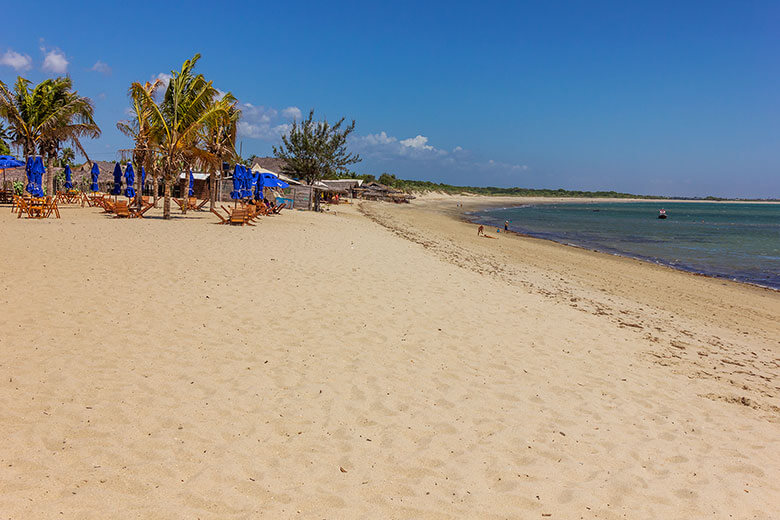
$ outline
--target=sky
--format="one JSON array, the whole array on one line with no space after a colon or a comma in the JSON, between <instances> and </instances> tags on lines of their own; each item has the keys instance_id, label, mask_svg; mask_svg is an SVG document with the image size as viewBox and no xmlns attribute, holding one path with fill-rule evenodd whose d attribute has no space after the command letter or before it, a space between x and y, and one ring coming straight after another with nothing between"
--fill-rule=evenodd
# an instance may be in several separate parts
<instances>
[{"instance_id":1,"label":"sky","mask_svg":"<svg viewBox=\"0 0 780 520\"><path fill-rule=\"evenodd\" d=\"M356 173L393 173L399 177L463 185L619 191L646 194L691 196L780 197L780 1L528 2L326 2L186 2L56 2L45 0L34 3L39 19L5 23L0 35L0 80L11 85L19 74L35 82L68 73L80 94L92 98L102 137L83 144L92 159L114 161L120 148L131 148L130 141L116 130L116 121L127 119L129 83L163 78L196 53L203 55L196 68L220 90L232 92L242 107L239 144L243 156L268 155L292 120L314 109L316 118L357 120L349 148L363 156Z\"/></svg>"}]
</instances>

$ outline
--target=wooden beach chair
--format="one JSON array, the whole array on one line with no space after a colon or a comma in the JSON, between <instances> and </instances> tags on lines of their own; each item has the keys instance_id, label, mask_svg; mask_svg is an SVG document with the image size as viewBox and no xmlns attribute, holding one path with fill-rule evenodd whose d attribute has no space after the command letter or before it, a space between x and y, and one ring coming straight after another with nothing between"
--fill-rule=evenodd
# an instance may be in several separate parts
<instances>
[{"instance_id":1,"label":"wooden beach chair","mask_svg":"<svg viewBox=\"0 0 780 520\"><path fill-rule=\"evenodd\" d=\"M147 198L147 202L143 202L142 198L142 204L141 208L129 208L130 213L133 218L144 218L144 214L153 207L153 204L148 202L148 196Z\"/></svg>"},{"instance_id":2,"label":"wooden beach chair","mask_svg":"<svg viewBox=\"0 0 780 520\"><path fill-rule=\"evenodd\" d=\"M239 207L234 209L230 216L230 225L246 225L255 226L249 220L246 208L242 207Z\"/></svg>"},{"instance_id":3,"label":"wooden beach chair","mask_svg":"<svg viewBox=\"0 0 780 520\"><path fill-rule=\"evenodd\" d=\"M220 214L217 210L213 209L209 210L217 216L220 220L219 224L223 225L228 223L228 219L227 219Z\"/></svg>"},{"instance_id":4,"label":"wooden beach chair","mask_svg":"<svg viewBox=\"0 0 780 520\"><path fill-rule=\"evenodd\" d=\"M48 196L44 202L44 208L43 212L46 214L41 217L44 218L48 218L53 212L56 216L56 218L61 218L59 212L57 198Z\"/></svg>"},{"instance_id":5,"label":"wooden beach chair","mask_svg":"<svg viewBox=\"0 0 780 520\"><path fill-rule=\"evenodd\" d=\"M123 200L117 202L114 207L115 216L114 218L131 218L128 202Z\"/></svg>"},{"instance_id":6,"label":"wooden beach chair","mask_svg":"<svg viewBox=\"0 0 780 520\"><path fill-rule=\"evenodd\" d=\"M284 208L288 205L286 203L282 203L274 208L273 210L273 214L280 214L283 208Z\"/></svg>"}]
</instances>

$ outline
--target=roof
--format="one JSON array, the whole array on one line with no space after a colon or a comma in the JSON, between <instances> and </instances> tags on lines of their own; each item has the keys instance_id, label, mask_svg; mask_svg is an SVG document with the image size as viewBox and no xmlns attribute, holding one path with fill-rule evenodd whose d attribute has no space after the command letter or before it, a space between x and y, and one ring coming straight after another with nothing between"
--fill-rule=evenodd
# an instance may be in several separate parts
<instances>
[{"instance_id":1,"label":"roof","mask_svg":"<svg viewBox=\"0 0 780 520\"><path fill-rule=\"evenodd\" d=\"M254 157L252 163L252 170L256 166L266 169L272 173L278 174L284 171L285 161L282 159L274 157Z\"/></svg>"}]
</instances>

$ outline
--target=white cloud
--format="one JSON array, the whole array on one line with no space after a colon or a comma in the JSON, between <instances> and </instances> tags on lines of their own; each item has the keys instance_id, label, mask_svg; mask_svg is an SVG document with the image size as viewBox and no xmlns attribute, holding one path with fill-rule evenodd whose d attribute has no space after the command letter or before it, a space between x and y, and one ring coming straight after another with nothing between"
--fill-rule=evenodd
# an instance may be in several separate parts
<instances>
[{"instance_id":1,"label":"white cloud","mask_svg":"<svg viewBox=\"0 0 780 520\"><path fill-rule=\"evenodd\" d=\"M111 74L112 70L110 66L98 59L97 61L90 70L95 71L107 76Z\"/></svg>"},{"instance_id":2,"label":"white cloud","mask_svg":"<svg viewBox=\"0 0 780 520\"><path fill-rule=\"evenodd\" d=\"M289 107L280 111L271 107L257 106L250 103L241 103L239 106L242 112L241 118L238 125L238 134L247 138L277 142L283 134L287 133L292 126L282 119L289 119L290 110L297 107Z\"/></svg>"},{"instance_id":3,"label":"white cloud","mask_svg":"<svg viewBox=\"0 0 780 520\"><path fill-rule=\"evenodd\" d=\"M28 55L19 53L9 49L0 58L0 65L10 66L11 67L18 71L22 71L30 69L32 65L32 58Z\"/></svg>"},{"instance_id":4,"label":"white cloud","mask_svg":"<svg viewBox=\"0 0 780 520\"><path fill-rule=\"evenodd\" d=\"M172 75L167 73L160 73L152 77L152 80L160 80L163 86L163 88L167 88L168 84L169 84L171 79L172 79Z\"/></svg>"},{"instance_id":5,"label":"white cloud","mask_svg":"<svg viewBox=\"0 0 780 520\"><path fill-rule=\"evenodd\" d=\"M43 45L39 48L44 54L44 61L42 66L42 70L56 74L62 74L66 73L69 62L64 54L61 50L56 48L47 50Z\"/></svg>"},{"instance_id":6,"label":"white cloud","mask_svg":"<svg viewBox=\"0 0 780 520\"><path fill-rule=\"evenodd\" d=\"M444 156L448 154L448 152L428 144L428 138L422 135L400 140L395 137L388 135L383 131L377 134L371 134L364 136L356 136L352 138L353 145L362 153L368 156L383 157L404 156L419 159L429 159Z\"/></svg>"},{"instance_id":7,"label":"white cloud","mask_svg":"<svg viewBox=\"0 0 780 520\"><path fill-rule=\"evenodd\" d=\"M404 160L411 161L425 161L447 167L451 169L468 170L491 171L514 173L528 170L528 165L506 163L493 160L479 160L468 150L460 146L453 148L451 153L429 144L429 138L420 134L406 139L399 139L383 131L375 134L351 136L350 145L364 157L384 162L392 163Z\"/></svg>"},{"instance_id":8,"label":"white cloud","mask_svg":"<svg viewBox=\"0 0 780 520\"><path fill-rule=\"evenodd\" d=\"M281 111L281 115L289 119L293 119L298 120L302 119L302 112L300 108L293 106L291 106L286 108Z\"/></svg>"}]
</instances>

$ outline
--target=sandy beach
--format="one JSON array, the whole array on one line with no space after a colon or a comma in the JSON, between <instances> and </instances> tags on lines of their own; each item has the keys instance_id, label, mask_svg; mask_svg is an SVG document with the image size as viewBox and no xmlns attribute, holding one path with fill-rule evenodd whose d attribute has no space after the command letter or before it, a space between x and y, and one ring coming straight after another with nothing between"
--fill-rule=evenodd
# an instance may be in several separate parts
<instances>
[{"instance_id":1,"label":"sandy beach","mask_svg":"<svg viewBox=\"0 0 780 520\"><path fill-rule=\"evenodd\" d=\"M6 207L0 208L0 239L4 245L0 302L3 330L0 336L0 518L228 518L603 519L698 518L771 519L780 517L780 293L530 238L502 234L496 241L476 237L476 226L461 221L461 212L505 201L472 197L423 197L408 205L365 202L330 207L326 213L290 212L261 219L255 228L217 226L215 216L201 211L163 221L156 209L144 220L114 220L94 208L65 207L59 220L17 220Z\"/></svg>"}]
</instances>

